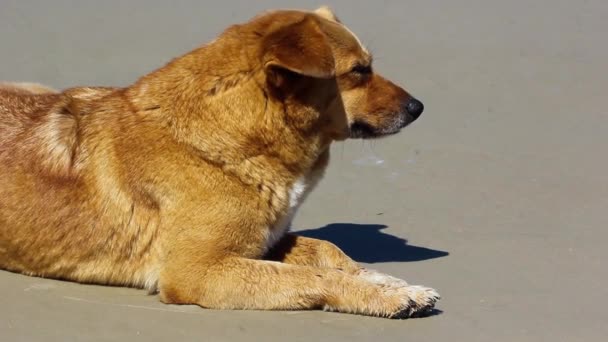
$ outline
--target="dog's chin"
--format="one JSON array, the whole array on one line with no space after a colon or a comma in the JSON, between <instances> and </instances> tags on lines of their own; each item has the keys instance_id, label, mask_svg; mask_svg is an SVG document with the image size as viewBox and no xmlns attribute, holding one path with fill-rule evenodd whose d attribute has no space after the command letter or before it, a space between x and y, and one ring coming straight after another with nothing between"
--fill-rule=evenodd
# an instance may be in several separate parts
<instances>
[{"instance_id":1,"label":"dog's chin","mask_svg":"<svg viewBox=\"0 0 608 342\"><path fill-rule=\"evenodd\" d=\"M350 139L378 139L393 135L399 133L401 130L403 128L413 121L409 120L400 120L390 125L383 127L376 127L364 121L358 120L351 124L350 129Z\"/></svg>"},{"instance_id":2,"label":"dog's chin","mask_svg":"<svg viewBox=\"0 0 608 342\"><path fill-rule=\"evenodd\" d=\"M380 138L397 133L401 129L379 129L365 122L361 121L357 121L352 123L350 129L350 139L376 139Z\"/></svg>"}]
</instances>

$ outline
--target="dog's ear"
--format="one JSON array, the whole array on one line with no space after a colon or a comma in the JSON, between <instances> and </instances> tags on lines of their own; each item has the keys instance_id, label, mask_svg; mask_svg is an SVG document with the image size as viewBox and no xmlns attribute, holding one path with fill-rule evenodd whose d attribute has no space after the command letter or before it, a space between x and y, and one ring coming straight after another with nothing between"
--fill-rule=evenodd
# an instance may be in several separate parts
<instances>
[{"instance_id":1,"label":"dog's ear","mask_svg":"<svg viewBox=\"0 0 608 342\"><path fill-rule=\"evenodd\" d=\"M335 64L332 49L328 39L319 26L318 19L311 15L307 15L304 19L298 22L282 27L266 36L264 42L264 68L267 73L273 73L278 69L288 70L290 72L309 77L329 79L335 77Z\"/></svg>"},{"instance_id":2,"label":"dog's ear","mask_svg":"<svg viewBox=\"0 0 608 342\"><path fill-rule=\"evenodd\" d=\"M326 6L321 6L321 7L315 10L314 13L325 19L336 22L341 23L341 22L335 14L331 9L330 7Z\"/></svg>"}]
</instances>

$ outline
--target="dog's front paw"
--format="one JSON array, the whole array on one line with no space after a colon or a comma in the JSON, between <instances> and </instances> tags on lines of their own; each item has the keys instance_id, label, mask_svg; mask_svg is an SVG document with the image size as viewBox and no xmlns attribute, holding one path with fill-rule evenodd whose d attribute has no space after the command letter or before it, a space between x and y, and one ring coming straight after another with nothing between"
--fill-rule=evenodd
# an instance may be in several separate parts
<instances>
[{"instance_id":1,"label":"dog's front paw","mask_svg":"<svg viewBox=\"0 0 608 342\"><path fill-rule=\"evenodd\" d=\"M352 313L386 318L401 319L412 317L421 317L432 313L436 302L440 299L440 295L433 289L428 287L409 285L403 280L370 270L361 269L358 273L351 275L339 274L345 279L335 284L338 285L335 295L328 295L328 302L324 306L324 310Z\"/></svg>"},{"instance_id":2,"label":"dog's front paw","mask_svg":"<svg viewBox=\"0 0 608 342\"><path fill-rule=\"evenodd\" d=\"M375 285L378 286L383 294L390 298L389 302L392 302L391 309L387 310L386 317L401 319L406 318L423 316L431 312L440 296L435 289L422 286L409 285L406 281L377 271L363 268L356 273L357 277Z\"/></svg>"},{"instance_id":3,"label":"dog's front paw","mask_svg":"<svg viewBox=\"0 0 608 342\"><path fill-rule=\"evenodd\" d=\"M399 287L387 286L382 288L383 294L390 298L389 302L393 303L390 309L386 311L386 317L396 319L403 319L413 317L419 317L427 315L433 310L436 302L440 299L440 295L434 289L422 286L411 286Z\"/></svg>"},{"instance_id":4,"label":"dog's front paw","mask_svg":"<svg viewBox=\"0 0 608 342\"><path fill-rule=\"evenodd\" d=\"M412 317L419 317L427 315L432 311L437 301L441 298L438 292L431 288L413 285L414 286L408 286L403 289L405 293L403 299L403 303L401 308L389 316L390 318L401 319Z\"/></svg>"}]
</instances>

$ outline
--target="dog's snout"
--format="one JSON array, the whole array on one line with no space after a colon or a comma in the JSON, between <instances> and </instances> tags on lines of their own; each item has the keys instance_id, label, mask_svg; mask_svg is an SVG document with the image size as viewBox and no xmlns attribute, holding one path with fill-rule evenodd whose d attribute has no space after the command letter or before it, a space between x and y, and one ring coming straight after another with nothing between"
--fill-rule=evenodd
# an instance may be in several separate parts
<instances>
[{"instance_id":1,"label":"dog's snout","mask_svg":"<svg viewBox=\"0 0 608 342\"><path fill-rule=\"evenodd\" d=\"M415 119L417 119L422 113L424 109L424 107L423 103L418 100L414 98L411 98L407 103L405 107L406 111Z\"/></svg>"}]
</instances>

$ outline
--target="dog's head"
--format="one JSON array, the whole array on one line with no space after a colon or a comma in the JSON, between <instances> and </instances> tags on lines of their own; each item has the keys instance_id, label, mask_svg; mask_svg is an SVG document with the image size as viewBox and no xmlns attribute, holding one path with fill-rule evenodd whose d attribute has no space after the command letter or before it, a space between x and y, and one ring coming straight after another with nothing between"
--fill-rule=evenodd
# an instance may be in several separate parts
<instances>
[{"instance_id":1,"label":"dog's head","mask_svg":"<svg viewBox=\"0 0 608 342\"><path fill-rule=\"evenodd\" d=\"M246 23L230 27L213 42L179 58L139 81L131 90L133 103L144 110L155 110L169 120L179 139L187 141L219 159L241 160L264 154L279 156L296 164L304 156L311 160L332 141L350 138L374 138L395 133L416 119L422 112L422 104L401 88L375 73L372 66L372 56L353 33L341 23L329 9L324 7L312 12L298 11L275 11L260 15Z\"/></svg>"},{"instance_id":2,"label":"dog's head","mask_svg":"<svg viewBox=\"0 0 608 342\"><path fill-rule=\"evenodd\" d=\"M262 16L252 22L259 30L264 33L263 64L270 81L275 87L285 88L287 92L302 91L302 83L315 86L307 92L306 96L320 97L319 91L327 93L329 87L319 87L323 83L334 83L337 91L327 107L321 111L330 119L335 139L354 138L374 138L397 133L401 129L418 118L423 110L423 104L403 89L374 72L371 54L348 28L341 23L329 8L322 7L313 12L305 14L294 12L276 12ZM316 84L309 79L317 79Z\"/></svg>"}]
</instances>

